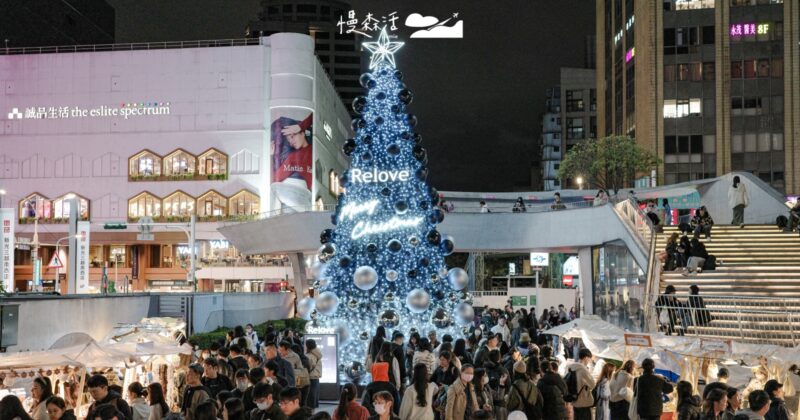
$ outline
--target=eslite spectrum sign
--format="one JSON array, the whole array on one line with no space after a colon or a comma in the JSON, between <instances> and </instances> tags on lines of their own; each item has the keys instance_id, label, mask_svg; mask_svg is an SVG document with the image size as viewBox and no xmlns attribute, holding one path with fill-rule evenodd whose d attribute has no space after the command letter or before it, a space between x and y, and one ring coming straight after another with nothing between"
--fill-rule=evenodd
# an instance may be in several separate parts
<instances>
[{"instance_id":1,"label":"eslite spectrum sign","mask_svg":"<svg viewBox=\"0 0 800 420\"><path fill-rule=\"evenodd\" d=\"M137 103L123 103L118 106L108 106L104 105L90 108L75 106L26 107L20 108L14 107L7 114L7 120L53 119L109 118L107 117L115 118L119 117L126 119L143 116L152 116L169 115L171 110L169 102L141 102Z\"/></svg>"}]
</instances>

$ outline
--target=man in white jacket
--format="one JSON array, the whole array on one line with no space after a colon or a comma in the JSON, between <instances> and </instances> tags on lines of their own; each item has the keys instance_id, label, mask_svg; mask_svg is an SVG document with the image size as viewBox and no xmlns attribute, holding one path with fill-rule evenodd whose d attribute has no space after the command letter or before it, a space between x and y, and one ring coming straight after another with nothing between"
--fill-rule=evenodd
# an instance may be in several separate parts
<instances>
[{"instance_id":1,"label":"man in white jacket","mask_svg":"<svg viewBox=\"0 0 800 420\"><path fill-rule=\"evenodd\" d=\"M498 324L491 329L492 334L499 334L503 337L501 339L506 342L510 347L511 343L511 334L510 330L506 324L506 319L501 316L498 320Z\"/></svg>"}]
</instances>

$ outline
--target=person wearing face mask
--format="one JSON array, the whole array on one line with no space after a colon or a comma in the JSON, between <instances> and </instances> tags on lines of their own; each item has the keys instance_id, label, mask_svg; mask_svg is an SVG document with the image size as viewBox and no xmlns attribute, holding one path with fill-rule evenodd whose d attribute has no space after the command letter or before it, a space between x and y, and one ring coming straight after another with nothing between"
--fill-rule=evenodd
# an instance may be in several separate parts
<instances>
[{"instance_id":1,"label":"person wearing face mask","mask_svg":"<svg viewBox=\"0 0 800 420\"><path fill-rule=\"evenodd\" d=\"M372 365L371 369L372 379L374 381L367 385L362 396L362 406L367 409L372 416L378 414L371 402L378 393L389 393L394 399L399 401L399 394L397 388L389 380L389 364L386 362L377 362ZM399 413L399 405L393 408Z\"/></svg>"},{"instance_id":2,"label":"person wearing face mask","mask_svg":"<svg viewBox=\"0 0 800 420\"><path fill-rule=\"evenodd\" d=\"M257 407L249 412L249 420L285 420L286 416L281 410L279 405L274 403L274 391L271 385L263 383L258 383L253 389L253 399Z\"/></svg>"},{"instance_id":3,"label":"person wearing face mask","mask_svg":"<svg viewBox=\"0 0 800 420\"><path fill-rule=\"evenodd\" d=\"M373 396L373 404L375 415L370 416L368 420L400 420L400 418L394 414L395 401L393 397L389 392L381 391Z\"/></svg>"},{"instance_id":4,"label":"person wearing face mask","mask_svg":"<svg viewBox=\"0 0 800 420\"><path fill-rule=\"evenodd\" d=\"M241 369L235 372L234 379L234 388L232 392L236 398L242 399L245 391L246 391L250 384L249 385L248 371L244 369Z\"/></svg>"},{"instance_id":5,"label":"person wearing face mask","mask_svg":"<svg viewBox=\"0 0 800 420\"><path fill-rule=\"evenodd\" d=\"M447 390L447 400L445 414L445 419L465 419L475 412L479 409L476 395L472 383L474 372L473 366L469 365L463 365L459 380L455 381Z\"/></svg>"},{"instance_id":6,"label":"person wearing face mask","mask_svg":"<svg viewBox=\"0 0 800 420\"><path fill-rule=\"evenodd\" d=\"M493 407L492 402L491 390L489 386L489 378L485 369L479 368L474 370L473 385L477 399L478 405L481 410L491 412Z\"/></svg>"}]
</instances>

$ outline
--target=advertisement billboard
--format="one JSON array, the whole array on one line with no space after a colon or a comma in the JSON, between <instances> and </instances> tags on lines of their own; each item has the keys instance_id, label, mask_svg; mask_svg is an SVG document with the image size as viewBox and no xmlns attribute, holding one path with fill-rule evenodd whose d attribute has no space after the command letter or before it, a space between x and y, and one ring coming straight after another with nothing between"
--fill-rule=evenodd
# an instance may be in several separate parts
<instances>
[{"instance_id":1,"label":"advertisement billboard","mask_svg":"<svg viewBox=\"0 0 800 420\"><path fill-rule=\"evenodd\" d=\"M294 108L284 107L272 109L271 114L271 136L270 140L271 160L271 209L290 208L309 208L312 204L313 160L313 140L312 135L313 111L303 108Z\"/></svg>"},{"instance_id":2,"label":"advertisement billboard","mask_svg":"<svg viewBox=\"0 0 800 420\"><path fill-rule=\"evenodd\" d=\"M15 240L15 232L14 225L15 213L14 208L2 208L0 211L0 242L0 279L5 290L9 292L13 292L15 288L14 279L14 272L15 266L14 262Z\"/></svg>"}]
</instances>

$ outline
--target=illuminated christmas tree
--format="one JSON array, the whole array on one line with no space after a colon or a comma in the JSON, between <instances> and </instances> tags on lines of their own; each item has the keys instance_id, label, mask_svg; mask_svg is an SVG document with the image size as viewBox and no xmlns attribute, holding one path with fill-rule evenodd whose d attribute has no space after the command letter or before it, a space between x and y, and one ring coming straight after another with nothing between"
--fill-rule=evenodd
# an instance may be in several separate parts
<instances>
[{"instance_id":1,"label":"illuminated christmas tree","mask_svg":"<svg viewBox=\"0 0 800 420\"><path fill-rule=\"evenodd\" d=\"M355 98L353 109L359 116L352 121L356 136L345 143L343 150L351 159L351 167L341 178L341 185L347 190L339 198L332 222L336 228L322 231L318 258L322 266L315 267L317 298L300 300L297 314L313 320L308 331L334 330L339 338L340 380L366 379L363 365L369 341L379 325L385 326L389 340L394 331L402 331L407 338L415 331L424 336L429 330L436 330L438 335L462 336L464 326L472 320L471 296L465 290L468 283L467 273L461 268L446 269L444 257L453 252L453 239L440 233L435 227L444 220L444 213L439 207L439 193L425 182L428 174L426 150L420 145L421 137L414 130L418 119L405 110L412 100L412 93L404 86L402 73L395 69L394 54L404 43L390 41L384 28L377 42L363 43L371 53L370 72L362 75L360 81L368 91L367 96Z\"/></svg>"}]
</instances>

